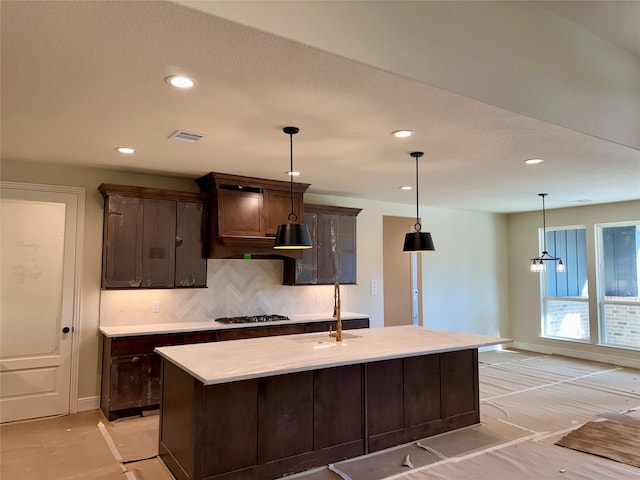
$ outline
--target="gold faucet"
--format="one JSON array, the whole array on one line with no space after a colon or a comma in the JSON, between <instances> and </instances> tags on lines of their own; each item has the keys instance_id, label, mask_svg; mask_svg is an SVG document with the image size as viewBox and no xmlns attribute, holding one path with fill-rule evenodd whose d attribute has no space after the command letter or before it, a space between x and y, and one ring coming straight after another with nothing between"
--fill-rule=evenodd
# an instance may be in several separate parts
<instances>
[{"instance_id":1,"label":"gold faucet","mask_svg":"<svg viewBox=\"0 0 640 480\"><path fill-rule=\"evenodd\" d=\"M342 342L342 332L341 311L340 288L339 282L335 282L334 287L334 310L333 317L335 317L337 321L337 329L335 333L331 331L331 326L329 336L331 337L335 337L337 342Z\"/></svg>"}]
</instances>

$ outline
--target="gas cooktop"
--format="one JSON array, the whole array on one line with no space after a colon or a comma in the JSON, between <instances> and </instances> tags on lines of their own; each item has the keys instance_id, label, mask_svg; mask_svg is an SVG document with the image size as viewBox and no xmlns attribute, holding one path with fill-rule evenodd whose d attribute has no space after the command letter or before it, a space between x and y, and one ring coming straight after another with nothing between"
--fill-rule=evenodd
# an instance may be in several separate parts
<instances>
[{"instance_id":1,"label":"gas cooktop","mask_svg":"<svg viewBox=\"0 0 640 480\"><path fill-rule=\"evenodd\" d=\"M226 324L239 323L271 322L274 321L289 320L289 317L281 315L256 315L254 316L225 317L214 319L218 322Z\"/></svg>"}]
</instances>

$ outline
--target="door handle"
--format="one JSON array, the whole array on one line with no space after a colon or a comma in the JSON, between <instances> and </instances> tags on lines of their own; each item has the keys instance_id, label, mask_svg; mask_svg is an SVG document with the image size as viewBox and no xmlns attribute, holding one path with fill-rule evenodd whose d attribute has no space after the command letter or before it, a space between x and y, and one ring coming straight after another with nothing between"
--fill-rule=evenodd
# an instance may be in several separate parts
<instances>
[{"instance_id":1,"label":"door handle","mask_svg":"<svg viewBox=\"0 0 640 480\"><path fill-rule=\"evenodd\" d=\"M67 334L71 331L70 327L66 327L66 326L62 328L62 332L63 334Z\"/></svg>"}]
</instances>

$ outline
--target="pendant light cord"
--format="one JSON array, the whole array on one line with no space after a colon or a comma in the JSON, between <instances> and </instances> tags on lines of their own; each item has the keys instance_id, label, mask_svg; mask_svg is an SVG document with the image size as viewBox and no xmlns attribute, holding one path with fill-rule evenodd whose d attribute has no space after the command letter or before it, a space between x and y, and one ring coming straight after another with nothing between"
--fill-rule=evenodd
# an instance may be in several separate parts
<instances>
[{"instance_id":1,"label":"pendant light cord","mask_svg":"<svg viewBox=\"0 0 640 480\"><path fill-rule=\"evenodd\" d=\"M290 173L289 171L290 179L290 185L291 207L291 214L295 216L294 209L294 193L293 170L293 135L294 134L290 133ZM297 215L296 218L297 221Z\"/></svg>"},{"instance_id":2,"label":"pendant light cord","mask_svg":"<svg viewBox=\"0 0 640 480\"><path fill-rule=\"evenodd\" d=\"M283 128L283 132L290 136L290 169L289 173L290 177L290 186L291 208L290 214L288 215L288 219L290 223L294 223L298 221L298 217L294 210L294 192L293 169L293 135L298 133L299 129L297 127L290 126Z\"/></svg>"},{"instance_id":3,"label":"pendant light cord","mask_svg":"<svg viewBox=\"0 0 640 480\"><path fill-rule=\"evenodd\" d=\"M418 162L419 156L417 155L415 156L416 166L416 227L419 223L419 187Z\"/></svg>"},{"instance_id":4,"label":"pendant light cord","mask_svg":"<svg viewBox=\"0 0 640 480\"><path fill-rule=\"evenodd\" d=\"M543 253L547 253L546 244L546 223L545 202L545 198L546 194L539 194L542 198L543 210Z\"/></svg>"},{"instance_id":5,"label":"pendant light cord","mask_svg":"<svg viewBox=\"0 0 640 480\"><path fill-rule=\"evenodd\" d=\"M411 156L415 158L416 162L416 169L415 167L416 173L416 222L414 228L416 232L421 232L421 225L419 221L419 174L418 170L419 170L418 162L419 158L425 153L416 151L417 152L411 152Z\"/></svg>"}]
</instances>

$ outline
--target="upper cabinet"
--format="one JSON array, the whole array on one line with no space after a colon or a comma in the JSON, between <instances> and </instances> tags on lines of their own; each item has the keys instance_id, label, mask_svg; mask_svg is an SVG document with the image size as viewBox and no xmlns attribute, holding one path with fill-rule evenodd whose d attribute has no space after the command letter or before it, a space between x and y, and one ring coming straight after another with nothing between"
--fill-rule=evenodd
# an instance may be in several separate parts
<instances>
[{"instance_id":1,"label":"upper cabinet","mask_svg":"<svg viewBox=\"0 0 640 480\"><path fill-rule=\"evenodd\" d=\"M302 258L297 260L285 260L283 274L283 285L315 285L332 284L336 282L343 284L355 284L357 279L356 274L356 218L362 209L319 205L304 204L304 223L308 226L314 248L302 251Z\"/></svg>"},{"instance_id":2,"label":"upper cabinet","mask_svg":"<svg viewBox=\"0 0 640 480\"><path fill-rule=\"evenodd\" d=\"M206 213L203 196L199 194L148 188L103 184L98 188L104 197L105 205L104 214L102 287L107 289L114 288L163 288L206 287L206 260L205 251Z\"/></svg>"},{"instance_id":3,"label":"upper cabinet","mask_svg":"<svg viewBox=\"0 0 640 480\"><path fill-rule=\"evenodd\" d=\"M283 251L272 250L278 225L288 223L288 217L291 211L291 183L287 182L212 172L196 180L200 190L208 196L209 211L208 232L208 258L241 258L246 255L273 256L289 256L300 259L301 254L299 250ZM293 209L301 222L303 217L303 195L310 184L294 183L294 202Z\"/></svg>"}]
</instances>

